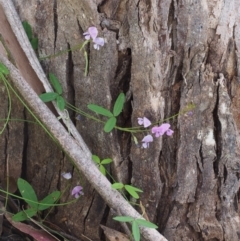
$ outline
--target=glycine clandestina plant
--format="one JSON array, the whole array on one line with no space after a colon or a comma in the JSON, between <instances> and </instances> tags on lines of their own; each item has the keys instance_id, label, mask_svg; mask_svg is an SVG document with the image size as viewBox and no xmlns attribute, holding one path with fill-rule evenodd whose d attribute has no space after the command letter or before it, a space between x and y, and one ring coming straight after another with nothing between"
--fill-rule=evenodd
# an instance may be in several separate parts
<instances>
[{"instance_id":1,"label":"glycine clandestina plant","mask_svg":"<svg viewBox=\"0 0 240 241\"><path fill-rule=\"evenodd\" d=\"M60 191L55 191L50 194L40 201L38 201L36 194L32 186L26 181L20 178L19 178L17 182L17 185L21 195L26 203L30 206L29 207L23 211L21 211L14 215L12 218L13 221L23 221L36 215L38 211L42 211L49 208L50 207L59 199L61 194Z\"/></svg>"},{"instance_id":2,"label":"glycine clandestina plant","mask_svg":"<svg viewBox=\"0 0 240 241\"><path fill-rule=\"evenodd\" d=\"M111 132L115 128L119 130L130 132L132 135L135 143L137 144L137 139L132 133L139 133L149 131L152 133L145 135L141 142L142 142L142 148L148 148L150 143L153 142L153 135L157 138L165 134L169 136L173 135L174 131L169 127L171 127L169 123L164 123L160 121L156 122L151 129L146 129L152 125L151 121L146 117L138 118L138 124L144 127L145 131L141 128L137 127L127 128L123 128L116 126L117 118L123 110L125 99L124 93L120 93L115 103L112 111L110 111L101 106L93 104L88 104L88 109L103 117L107 117L107 121L103 121L89 115L67 103L62 96L62 89L60 83L54 74L50 73L49 77L54 89L54 92L43 94L39 97L45 102L56 100L58 106L60 110L64 110L66 105L70 109L75 111L91 119L104 123L104 132ZM145 220L139 219L135 219L131 217L115 217L114 219L121 222L130 222L132 225L132 233L135 240L138 241L140 240L140 235L139 226L143 226L151 228L157 228L157 226ZM88 42L92 41L94 49L99 50L104 44L104 39L97 37L98 31L96 27L89 27L87 31L83 34L86 40L83 44L79 45L81 51ZM119 190L124 194L121 190L124 188L130 195L136 199L140 198L137 192L143 192L139 189L130 185L125 185L121 183L112 183L112 188ZM101 161L99 157L93 155L92 159L93 159L98 166L103 175L106 175L106 168L102 165L108 164L113 161L110 159L104 159ZM78 197L83 194L81 186L76 186L72 191L72 196ZM84 56L86 60L85 76L88 68L88 60L87 53L88 52L84 51ZM180 113L170 118L176 117ZM70 49L66 51L70 51L74 49ZM67 175L67 179L69 179L69 175Z\"/></svg>"},{"instance_id":3,"label":"glycine clandestina plant","mask_svg":"<svg viewBox=\"0 0 240 241\"><path fill-rule=\"evenodd\" d=\"M132 234L135 241L140 241L140 231L139 226L143 226L149 228L153 228L155 229L159 227L156 225L146 220L142 219L135 219L129 216L117 216L113 218L113 219L120 222L129 222L132 226Z\"/></svg>"},{"instance_id":4,"label":"glycine clandestina plant","mask_svg":"<svg viewBox=\"0 0 240 241\"><path fill-rule=\"evenodd\" d=\"M49 79L53 87L56 92L51 92L45 93L40 95L40 99L44 102L48 102L56 100L57 105L59 109L63 111L65 108L65 101L63 97L62 96L63 91L60 83L56 76L52 73L49 73Z\"/></svg>"}]
</instances>

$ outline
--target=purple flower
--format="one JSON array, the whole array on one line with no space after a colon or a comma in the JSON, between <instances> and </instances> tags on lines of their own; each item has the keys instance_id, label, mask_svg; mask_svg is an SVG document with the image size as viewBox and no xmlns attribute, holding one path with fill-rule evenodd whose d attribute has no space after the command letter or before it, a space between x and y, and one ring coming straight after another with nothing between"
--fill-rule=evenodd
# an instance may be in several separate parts
<instances>
[{"instance_id":1,"label":"purple flower","mask_svg":"<svg viewBox=\"0 0 240 241\"><path fill-rule=\"evenodd\" d=\"M82 191L83 188L81 186L77 186L73 188L71 194L72 195L76 198L77 198L81 195L85 195L84 194Z\"/></svg>"},{"instance_id":2,"label":"purple flower","mask_svg":"<svg viewBox=\"0 0 240 241\"><path fill-rule=\"evenodd\" d=\"M151 125L151 121L145 117L141 118L138 118L138 123L139 125L143 125L144 127L145 128Z\"/></svg>"},{"instance_id":3,"label":"purple flower","mask_svg":"<svg viewBox=\"0 0 240 241\"><path fill-rule=\"evenodd\" d=\"M62 176L66 179L68 180L72 178L72 176L70 172L66 173L64 173L66 172L62 173Z\"/></svg>"},{"instance_id":4,"label":"purple flower","mask_svg":"<svg viewBox=\"0 0 240 241\"><path fill-rule=\"evenodd\" d=\"M94 49L95 49L99 50L100 46L103 46L104 44L104 39L99 37L98 37L93 40L94 44Z\"/></svg>"},{"instance_id":5,"label":"purple flower","mask_svg":"<svg viewBox=\"0 0 240 241\"><path fill-rule=\"evenodd\" d=\"M149 143L152 142L153 142L153 138L152 135L149 135L145 136L142 140L142 147L144 148L148 148L149 147Z\"/></svg>"},{"instance_id":6,"label":"purple flower","mask_svg":"<svg viewBox=\"0 0 240 241\"><path fill-rule=\"evenodd\" d=\"M83 33L83 35L84 35L86 40L90 40L91 37L94 41L95 40L98 34L98 31L96 27L89 27L87 32Z\"/></svg>"},{"instance_id":7,"label":"purple flower","mask_svg":"<svg viewBox=\"0 0 240 241\"><path fill-rule=\"evenodd\" d=\"M171 136L173 134L173 130L170 129L170 124L166 123L161 124L163 125L153 127L152 129L152 133L155 134L156 138L157 137L164 135L165 133L169 136Z\"/></svg>"}]
</instances>

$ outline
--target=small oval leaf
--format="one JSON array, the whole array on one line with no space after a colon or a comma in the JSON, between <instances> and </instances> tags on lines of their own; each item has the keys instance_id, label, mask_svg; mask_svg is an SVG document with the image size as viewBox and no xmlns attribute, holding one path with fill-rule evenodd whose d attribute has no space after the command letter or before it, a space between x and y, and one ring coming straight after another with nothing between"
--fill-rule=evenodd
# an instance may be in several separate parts
<instances>
[{"instance_id":1,"label":"small oval leaf","mask_svg":"<svg viewBox=\"0 0 240 241\"><path fill-rule=\"evenodd\" d=\"M127 185L124 186L124 187L126 190L133 198L138 199L139 197L138 193L133 189L132 188L131 186Z\"/></svg>"},{"instance_id":2,"label":"small oval leaf","mask_svg":"<svg viewBox=\"0 0 240 241\"><path fill-rule=\"evenodd\" d=\"M101 115L108 117L113 117L113 114L108 110L100 106L93 104L89 104L87 107L94 112Z\"/></svg>"},{"instance_id":3,"label":"small oval leaf","mask_svg":"<svg viewBox=\"0 0 240 241\"><path fill-rule=\"evenodd\" d=\"M129 216L117 216L113 218L113 220L121 222L130 222L134 221L134 218L133 218Z\"/></svg>"},{"instance_id":4,"label":"small oval leaf","mask_svg":"<svg viewBox=\"0 0 240 241\"><path fill-rule=\"evenodd\" d=\"M112 132L112 130L116 125L116 121L117 121L115 117L112 117L109 119L108 120L105 124L104 129L105 132L109 133L111 130Z\"/></svg>"},{"instance_id":5,"label":"small oval leaf","mask_svg":"<svg viewBox=\"0 0 240 241\"><path fill-rule=\"evenodd\" d=\"M103 159L101 162L101 164L108 164L112 162L112 159L108 158L107 159Z\"/></svg>"},{"instance_id":6,"label":"small oval leaf","mask_svg":"<svg viewBox=\"0 0 240 241\"><path fill-rule=\"evenodd\" d=\"M98 156L94 155L92 155L92 159L95 163L100 164L100 158Z\"/></svg>"},{"instance_id":7,"label":"small oval leaf","mask_svg":"<svg viewBox=\"0 0 240 241\"><path fill-rule=\"evenodd\" d=\"M42 94L39 96L42 101L45 102L49 102L55 100L59 95L57 93L53 92L50 92Z\"/></svg>"},{"instance_id":8,"label":"small oval leaf","mask_svg":"<svg viewBox=\"0 0 240 241\"><path fill-rule=\"evenodd\" d=\"M30 216L30 218L36 215L37 211L36 209L26 209L26 210L18 212L18 213L13 216L12 215L12 220L18 222L24 221L28 219Z\"/></svg>"},{"instance_id":9,"label":"small oval leaf","mask_svg":"<svg viewBox=\"0 0 240 241\"><path fill-rule=\"evenodd\" d=\"M30 205L32 207L36 209L38 208L38 200L35 192L32 186L26 181L20 178L19 177L17 182L18 188L21 194L24 199L24 201Z\"/></svg>"},{"instance_id":10,"label":"small oval leaf","mask_svg":"<svg viewBox=\"0 0 240 241\"><path fill-rule=\"evenodd\" d=\"M144 192L142 190L131 185L125 185L125 187L126 187L133 190L137 192Z\"/></svg>"},{"instance_id":11,"label":"small oval leaf","mask_svg":"<svg viewBox=\"0 0 240 241\"><path fill-rule=\"evenodd\" d=\"M32 39L32 28L30 24L26 21L23 21L22 24L25 31L30 42Z\"/></svg>"},{"instance_id":12,"label":"small oval leaf","mask_svg":"<svg viewBox=\"0 0 240 241\"><path fill-rule=\"evenodd\" d=\"M10 72L9 71L7 67L2 63L0 63L0 73L1 73L5 75L9 75Z\"/></svg>"},{"instance_id":13,"label":"small oval leaf","mask_svg":"<svg viewBox=\"0 0 240 241\"><path fill-rule=\"evenodd\" d=\"M140 232L138 224L137 225L136 221L133 221L132 226L132 233L135 241L140 241Z\"/></svg>"},{"instance_id":14,"label":"small oval leaf","mask_svg":"<svg viewBox=\"0 0 240 241\"><path fill-rule=\"evenodd\" d=\"M136 221L139 225L150 228L154 228L154 229L158 228L158 226L146 220L140 219L136 219Z\"/></svg>"},{"instance_id":15,"label":"small oval leaf","mask_svg":"<svg viewBox=\"0 0 240 241\"><path fill-rule=\"evenodd\" d=\"M106 176L106 170L104 166L102 165L100 165L99 168L101 173L105 176Z\"/></svg>"},{"instance_id":16,"label":"small oval leaf","mask_svg":"<svg viewBox=\"0 0 240 241\"><path fill-rule=\"evenodd\" d=\"M125 100L125 96L124 93L120 93L114 105L113 112L113 114L115 117L119 115L121 112L123 108Z\"/></svg>"},{"instance_id":17,"label":"small oval leaf","mask_svg":"<svg viewBox=\"0 0 240 241\"><path fill-rule=\"evenodd\" d=\"M39 203L38 210L44 210L50 207L60 198L61 192L59 191L55 191L53 192L47 196L42 200Z\"/></svg>"},{"instance_id":18,"label":"small oval leaf","mask_svg":"<svg viewBox=\"0 0 240 241\"><path fill-rule=\"evenodd\" d=\"M38 38L33 38L30 42L32 46L33 49L36 50L38 49Z\"/></svg>"},{"instance_id":19,"label":"small oval leaf","mask_svg":"<svg viewBox=\"0 0 240 241\"><path fill-rule=\"evenodd\" d=\"M59 109L63 111L65 107L65 101L63 97L59 95L58 95L56 99L57 105Z\"/></svg>"},{"instance_id":20,"label":"small oval leaf","mask_svg":"<svg viewBox=\"0 0 240 241\"><path fill-rule=\"evenodd\" d=\"M53 73L49 73L49 79L55 91L60 95L61 95L63 91L62 92L62 88L61 85L58 79Z\"/></svg>"},{"instance_id":21,"label":"small oval leaf","mask_svg":"<svg viewBox=\"0 0 240 241\"><path fill-rule=\"evenodd\" d=\"M114 189L121 189L125 186L121 183L115 183L110 186Z\"/></svg>"}]
</instances>

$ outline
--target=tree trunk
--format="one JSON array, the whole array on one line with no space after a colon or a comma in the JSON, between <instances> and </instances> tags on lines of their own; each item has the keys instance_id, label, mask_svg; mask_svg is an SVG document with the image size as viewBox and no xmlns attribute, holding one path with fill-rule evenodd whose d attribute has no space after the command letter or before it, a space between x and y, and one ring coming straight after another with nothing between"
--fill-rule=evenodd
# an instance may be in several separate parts
<instances>
[{"instance_id":1,"label":"tree trunk","mask_svg":"<svg viewBox=\"0 0 240 241\"><path fill-rule=\"evenodd\" d=\"M239 176L239 110L240 102L238 97L240 90L239 85L240 11L240 4L237 0L228 2L211 0L189 1L143 1L111 0L101 1L53 0L26 1L14 0L15 5L22 21L27 20L33 27L34 32L39 40L39 57L50 55L75 46L84 41L83 34L89 26L96 26L107 43L98 52L91 46L87 47L89 58L89 75L84 77L85 60L81 52L76 51L40 61L46 73L52 72L58 77L64 88L64 96L71 104L87 112L87 104L94 103L111 109L119 93L123 91L129 97L122 114L118 120L118 125L124 127L137 126L137 118L145 116L153 122L166 119L177 113L183 113L169 121L174 131L173 137L156 138L147 150L135 145L130 135L116 130L109 134L103 133L103 125L84 118L79 121L75 120L75 112L70 115L91 151L102 159L109 157L115 162L111 167L111 172L117 181L134 185L144 191L140 198L150 220L159 225L159 230L169 241L208 240L236 241L240 239L238 202ZM5 176L6 160L8 156L10 175L16 178L23 176L35 187L39 200L53 190L66 188L66 181L61 179L61 172L73 171L73 185L79 184L84 187L84 197L74 204L57 208L50 218L52 222L74 235L84 239L80 233L93 240L100 240L102 234L99 230L99 224L106 224L110 227L117 228L118 224L112 221L113 213L98 194L85 179L83 173L79 174L65 155L42 130L39 126L20 122L10 122L0 141L2 155L0 173L1 177ZM14 98L11 118L31 119L28 114ZM7 112L6 91L2 87L1 118L5 118ZM70 201L72 197L67 193L62 197L61 202ZM184 113L187 106L196 106L191 112ZM140 143L144 134L137 134Z\"/></svg>"}]
</instances>

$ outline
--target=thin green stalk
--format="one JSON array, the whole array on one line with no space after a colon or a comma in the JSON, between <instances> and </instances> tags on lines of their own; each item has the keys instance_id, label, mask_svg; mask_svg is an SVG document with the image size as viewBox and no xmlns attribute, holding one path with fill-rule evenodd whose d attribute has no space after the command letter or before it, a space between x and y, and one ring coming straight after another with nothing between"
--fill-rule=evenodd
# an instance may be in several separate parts
<instances>
[{"instance_id":1,"label":"thin green stalk","mask_svg":"<svg viewBox=\"0 0 240 241\"><path fill-rule=\"evenodd\" d=\"M11 193L7 191L5 191L2 189L0 189L0 192L4 193L9 196L16 197L14 198L20 199L26 201L28 201L34 203L39 204L39 202L35 202L32 200L27 199L17 195ZM75 203L78 199L74 199L74 200L67 202L59 204L52 204L52 207L61 206L65 206L69 204ZM44 205L48 206L48 204L41 203L41 205L45 206Z\"/></svg>"},{"instance_id":2,"label":"thin green stalk","mask_svg":"<svg viewBox=\"0 0 240 241\"><path fill-rule=\"evenodd\" d=\"M61 55L65 54L71 51L72 52L76 50L80 50L81 51L86 44L90 42L89 40L85 41L83 42L85 43L79 44L69 49L58 52L57 54L49 55L39 58L39 60L43 60L45 59L57 57Z\"/></svg>"}]
</instances>

